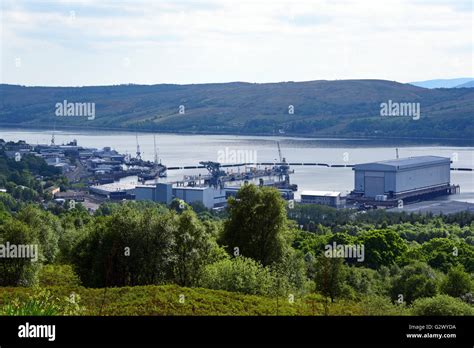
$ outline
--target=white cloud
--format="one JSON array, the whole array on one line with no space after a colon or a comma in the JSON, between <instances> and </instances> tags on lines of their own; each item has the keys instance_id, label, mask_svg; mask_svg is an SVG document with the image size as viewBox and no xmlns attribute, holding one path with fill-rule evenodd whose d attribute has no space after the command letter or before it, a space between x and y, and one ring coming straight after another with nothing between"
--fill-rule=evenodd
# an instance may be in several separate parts
<instances>
[{"instance_id":1,"label":"white cloud","mask_svg":"<svg viewBox=\"0 0 474 348\"><path fill-rule=\"evenodd\" d=\"M41 2L4 0L2 18L2 82L41 85L86 85L120 83L189 83L235 81L265 82L269 81L359 78L380 78L403 81L464 76L472 76L472 14L466 1L454 5L447 1L343 0L335 1L311 0L175 1L61 1ZM14 57L22 56L22 69L14 69ZM125 57L130 58L130 65L125 70L122 63ZM71 20L70 11L76 15Z\"/></svg>"}]
</instances>

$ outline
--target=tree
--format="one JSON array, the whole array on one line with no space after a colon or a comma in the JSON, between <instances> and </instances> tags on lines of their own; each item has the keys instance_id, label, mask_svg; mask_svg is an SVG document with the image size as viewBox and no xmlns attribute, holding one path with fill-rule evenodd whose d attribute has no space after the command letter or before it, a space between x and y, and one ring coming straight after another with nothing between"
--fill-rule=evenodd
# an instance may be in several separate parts
<instances>
[{"instance_id":1,"label":"tree","mask_svg":"<svg viewBox=\"0 0 474 348\"><path fill-rule=\"evenodd\" d=\"M183 286L194 286L197 282L204 266L217 260L226 253L218 247L216 240L217 229L213 222L201 222L192 210L185 210L180 215L170 209L163 213L162 207L146 208L142 211L135 205L124 205L113 210L110 216L97 216L95 222L87 225L87 235L74 246L71 258L77 272L85 286L127 286L153 284L160 284L171 281Z\"/></svg>"},{"instance_id":2,"label":"tree","mask_svg":"<svg viewBox=\"0 0 474 348\"><path fill-rule=\"evenodd\" d=\"M112 286L126 286L152 284L159 284L172 279L173 273L174 253L173 255L175 229L177 228L177 217L175 213L169 212L162 214L151 208L141 211L125 205L120 207L107 217L97 217L94 223L89 224L87 236L74 246L71 258L76 271L84 285L93 287Z\"/></svg>"},{"instance_id":3,"label":"tree","mask_svg":"<svg viewBox=\"0 0 474 348\"><path fill-rule=\"evenodd\" d=\"M436 268L444 272L448 272L449 269L459 263L461 263L467 271L474 272L474 247L469 245L462 241L459 243L447 238L434 238L423 244L421 248L429 265L434 268Z\"/></svg>"},{"instance_id":4,"label":"tree","mask_svg":"<svg viewBox=\"0 0 474 348\"><path fill-rule=\"evenodd\" d=\"M311 282L308 278L308 270L304 256L301 252L293 250L286 254L281 262L273 264L271 268L274 274L277 278L276 288L274 289L273 293L279 295L285 295L290 292L294 294L297 293L302 294L310 290Z\"/></svg>"},{"instance_id":5,"label":"tree","mask_svg":"<svg viewBox=\"0 0 474 348\"><path fill-rule=\"evenodd\" d=\"M37 262L30 258L20 257L2 257L0 260L0 286L29 286L37 284L37 275L41 265L41 255L35 255L37 258ZM5 223L0 225L0 244L4 249L8 246L34 246L38 247L38 240L34 232L24 223L10 217ZM42 250L38 248L36 250L39 254Z\"/></svg>"},{"instance_id":6,"label":"tree","mask_svg":"<svg viewBox=\"0 0 474 348\"><path fill-rule=\"evenodd\" d=\"M371 268L378 268L381 266L389 266L395 262L407 249L406 242L395 232L391 230L372 230L362 234L359 240L360 244L364 245L365 257L364 263Z\"/></svg>"},{"instance_id":7,"label":"tree","mask_svg":"<svg viewBox=\"0 0 474 348\"><path fill-rule=\"evenodd\" d=\"M360 267L352 267L348 273L346 279L346 284L353 288L357 294L362 295L372 295L376 293L380 290L381 285L377 278L377 271L368 268Z\"/></svg>"},{"instance_id":8,"label":"tree","mask_svg":"<svg viewBox=\"0 0 474 348\"><path fill-rule=\"evenodd\" d=\"M428 264L432 267L442 270L443 272L447 272L450 268L458 262L455 252L458 247L455 242L447 238L434 238L427 242L422 244L421 250L426 256Z\"/></svg>"},{"instance_id":9,"label":"tree","mask_svg":"<svg viewBox=\"0 0 474 348\"><path fill-rule=\"evenodd\" d=\"M315 275L316 289L322 293L325 297L330 297L331 302L342 294L347 273L347 269L342 258L332 257L327 257L322 253L316 260L316 271Z\"/></svg>"},{"instance_id":10,"label":"tree","mask_svg":"<svg viewBox=\"0 0 474 348\"><path fill-rule=\"evenodd\" d=\"M264 266L280 262L288 251L291 241L291 234L286 214L285 203L276 189L267 187L261 188L251 184L246 184L238 192L235 198L230 198L228 203L229 209L229 216L224 225L224 230L221 241L232 255L237 250L240 255L250 257L262 263Z\"/></svg>"},{"instance_id":11,"label":"tree","mask_svg":"<svg viewBox=\"0 0 474 348\"><path fill-rule=\"evenodd\" d=\"M441 287L442 292L450 296L455 297L460 297L466 294L471 292L472 286L472 282L471 277L468 273L464 271L463 265L458 265L451 268L448 272L447 276L444 280Z\"/></svg>"},{"instance_id":12,"label":"tree","mask_svg":"<svg viewBox=\"0 0 474 348\"><path fill-rule=\"evenodd\" d=\"M418 298L427 297L431 297L437 294L438 280L437 274L426 263L416 262L404 267L401 271L400 275L393 280L391 291L392 300L397 301L402 300L408 304L410 304Z\"/></svg>"},{"instance_id":13,"label":"tree","mask_svg":"<svg viewBox=\"0 0 474 348\"><path fill-rule=\"evenodd\" d=\"M182 286L194 286L198 281L204 266L215 261L220 257L219 248L215 240L216 236L212 232L212 223L203 224L192 210L185 210L178 218L178 225L174 232L174 239L175 241L173 251L175 255L174 270L174 276L176 283Z\"/></svg>"},{"instance_id":14,"label":"tree","mask_svg":"<svg viewBox=\"0 0 474 348\"><path fill-rule=\"evenodd\" d=\"M18 219L23 222L26 223L37 236L42 248L44 258L46 262L51 263L54 261L56 256L59 251L58 242L62 228L59 219L49 212L43 210L31 204L29 204L20 210L18 214Z\"/></svg>"}]
</instances>

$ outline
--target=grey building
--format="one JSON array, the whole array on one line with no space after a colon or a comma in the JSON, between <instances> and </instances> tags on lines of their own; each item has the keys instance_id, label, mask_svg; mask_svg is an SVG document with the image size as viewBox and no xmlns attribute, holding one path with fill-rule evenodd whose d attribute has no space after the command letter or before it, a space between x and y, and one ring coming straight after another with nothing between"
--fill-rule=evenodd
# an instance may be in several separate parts
<instances>
[{"instance_id":1,"label":"grey building","mask_svg":"<svg viewBox=\"0 0 474 348\"><path fill-rule=\"evenodd\" d=\"M155 185L140 185L135 187L135 200L149 200L157 202L166 204L170 204L172 200L173 192L171 183L159 183Z\"/></svg>"},{"instance_id":2,"label":"grey building","mask_svg":"<svg viewBox=\"0 0 474 348\"><path fill-rule=\"evenodd\" d=\"M136 200L149 200L161 203L170 204L174 198L180 199L189 204L195 202L201 202L208 208L213 208L219 206L225 205L226 199L225 192L226 191L207 186L203 187L179 186L174 186L170 183L159 183L155 185L140 185L136 186L134 191Z\"/></svg>"},{"instance_id":3,"label":"grey building","mask_svg":"<svg viewBox=\"0 0 474 348\"><path fill-rule=\"evenodd\" d=\"M207 186L203 187L191 187L188 186L184 187L173 187L173 196L176 198L181 199L187 203L200 202L208 208L212 208L221 206L225 205L226 201L226 195L224 190L217 188Z\"/></svg>"},{"instance_id":4,"label":"grey building","mask_svg":"<svg viewBox=\"0 0 474 348\"><path fill-rule=\"evenodd\" d=\"M353 194L357 194L367 197L376 197L385 195L390 198L396 198L405 195L414 195L418 193L427 192L445 189L450 186L450 158L434 156L419 156L415 157L360 164L355 165L353 169L355 172L355 185Z\"/></svg>"}]
</instances>

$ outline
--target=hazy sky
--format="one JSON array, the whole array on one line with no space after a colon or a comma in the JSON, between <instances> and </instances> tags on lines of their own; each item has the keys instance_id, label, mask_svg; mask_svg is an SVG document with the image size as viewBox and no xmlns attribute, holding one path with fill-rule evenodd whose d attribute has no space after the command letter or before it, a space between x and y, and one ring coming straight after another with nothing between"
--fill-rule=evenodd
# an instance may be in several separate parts
<instances>
[{"instance_id":1,"label":"hazy sky","mask_svg":"<svg viewBox=\"0 0 474 348\"><path fill-rule=\"evenodd\" d=\"M196 83L237 81L264 82L372 78L394 80L405 82L438 78L468 77L473 75L473 24L471 0L251 0L194 0L66 1L36 1L2 0L1 31L1 82L14 84L75 86L132 83L152 84L161 83Z\"/></svg>"}]
</instances>

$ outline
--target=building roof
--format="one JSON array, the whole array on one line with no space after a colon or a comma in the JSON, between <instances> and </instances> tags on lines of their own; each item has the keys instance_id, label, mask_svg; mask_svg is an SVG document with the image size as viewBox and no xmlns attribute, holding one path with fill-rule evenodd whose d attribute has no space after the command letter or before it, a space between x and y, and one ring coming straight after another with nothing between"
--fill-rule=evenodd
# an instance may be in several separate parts
<instances>
[{"instance_id":1,"label":"building roof","mask_svg":"<svg viewBox=\"0 0 474 348\"><path fill-rule=\"evenodd\" d=\"M332 197L336 197L341 195L341 192L333 191L303 191L301 194L301 196L319 196Z\"/></svg>"},{"instance_id":2,"label":"building roof","mask_svg":"<svg viewBox=\"0 0 474 348\"><path fill-rule=\"evenodd\" d=\"M412 157L397 159L382 161L360 164L354 165L354 170L377 170L394 171L426 166L443 164L448 165L450 164L450 158L437 156L415 156L417 157Z\"/></svg>"},{"instance_id":3,"label":"building roof","mask_svg":"<svg viewBox=\"0 0 474 348\"><path fill-rule=\"evenodd\" d=\"M171 188L178 190L191 190L202 191L212 189L212 187L206 186L174 186Z\"/></svg>"},{"instance_id":4,"label":"building roof","mask_svg":"<svg viewBox=\"0 0 474 348\"><path fill-rule=\"evenodd\" d=\"M99 185L90 186L90 188L94 191L111 192L124 191L128 191L133 190L136 188L137 184L136 182L116 182L112 183Z\"/></svg>"}]
</instances>

